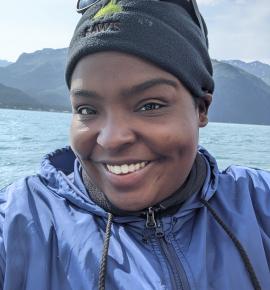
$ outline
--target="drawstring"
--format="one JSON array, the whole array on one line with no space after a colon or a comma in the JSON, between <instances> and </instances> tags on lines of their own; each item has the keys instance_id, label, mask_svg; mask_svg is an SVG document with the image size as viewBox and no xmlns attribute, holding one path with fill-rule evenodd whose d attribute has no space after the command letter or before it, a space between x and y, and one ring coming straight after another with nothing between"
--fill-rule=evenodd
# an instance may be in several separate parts
<instances>
[{"instance_id":1,"label":"drawstring","mask_svg":"<svg viewBox=\"0 0 270 290\"><path fill-rule=\"evenodd\" d=\"M100 262L99 276L98 289L101 290L105 290L105 283L106 271L108 252L109 244L110 240L111 228L113 216L110 212L108 215L108 221L107 221L105 237L103 248L101 263Z\"/></svg>"},{"instance_id":2,"label":"drawstring","mask_svg":"<svg viewBox=\"0 0 270 290\"><path fill-rule=\"evenodd\" d=\"M218 215L214 209L210 206L209 202L203 199L199 199L207 208L211 213L215 219L227 234L230 238L236 247L243 261L252 283L254 290L260 290L262 289L259 282L253 267L247 254L244 248L240 242ZM103 248L102 257L100 265L99 275L98 290L105 290L105 283L106 271L108 252L109 244L110 240L111 228L113 216L111 213L109 213L106 228L105 238Z\"/></svg>"},{"instance_id":3,"label":"drawstring","mask_svg":"<svg viewBox=\"0 0 270 290\"><path fill-rule=\"evenodd\" d=\"M253 267L247 254L244 248L240 242L227 226L221 219L216 212L210 205L209 202L203 199L199 199L207 208L211 213L215 219L220 225L230 238L233 242L237 249L242 259L247 270L253 286L255 290L261 290L261 287L258 280Z\"/></svg>"}]
</instances>

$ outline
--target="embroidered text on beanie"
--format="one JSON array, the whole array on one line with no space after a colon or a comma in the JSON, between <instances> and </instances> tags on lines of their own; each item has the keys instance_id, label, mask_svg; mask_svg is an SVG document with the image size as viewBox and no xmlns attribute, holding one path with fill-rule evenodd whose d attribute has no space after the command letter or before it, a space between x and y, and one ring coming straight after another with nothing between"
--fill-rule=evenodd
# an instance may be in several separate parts
<instances>
[{"instance_id":1,"label":"embroidered text on beanie","mask_svg":"<svg viewBox=\"0 0 270 290\"><path fill-rule=\"evenodd\" d=\"M131 54L147 60L157 65L167 71L175 75L195 97L201 97L205 95L205 92L213 93L214 86L212 66L208 51L207 43L202 34L200 29L186 9L177 4L168 2L148 0L135 0L105 1L98 1L98 2L87 10L79 21L70 44L66 69L66 81L69 88L73 71L79 60L86 56L97 52L108 51L117 51Z\"/></svg>"}]
</instances>

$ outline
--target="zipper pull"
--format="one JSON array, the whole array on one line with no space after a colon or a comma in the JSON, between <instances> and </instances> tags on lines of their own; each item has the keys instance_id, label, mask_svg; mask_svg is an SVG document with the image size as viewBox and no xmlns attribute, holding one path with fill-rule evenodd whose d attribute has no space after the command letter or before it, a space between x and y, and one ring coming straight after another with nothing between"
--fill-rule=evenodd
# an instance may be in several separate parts
<instances>
[{"instance_id":1,"label":"zipper pull","mask_svg":"<svg viewBox=\"0 0 270 290\"><path fill-rule=\"evenodd\" d=\"M157 224L156 225L155 214L154 209L151 207L149 207L147 213L146 212L147 217L146 222L146 228L156 228Z\"/></svg>"},{"instance_id":2,"label":"zipper pull","mask_svg":"<svg viewBox=\"0 0 270 290\"><path fill-rule=\"evenodd\" d=\"M157 238L161 238L164 237L164 233L162 227L161 222L155 218L155 210L151 207L149 207L147 212L146 227L146 228L151 229L155 229L155 235Z\"/></svg>"},{"instance_id":3,"label":"zipper pull","mask_svg":"<svg viewBox=\"0 0 270 290\"><path fill-rule=\"evenodd\" d=\"M160 221L158 221L155 231L155 236L158 238L162 238L164 237L164 233L162 227L162 225Z\"/></svg>"}]
</instances>

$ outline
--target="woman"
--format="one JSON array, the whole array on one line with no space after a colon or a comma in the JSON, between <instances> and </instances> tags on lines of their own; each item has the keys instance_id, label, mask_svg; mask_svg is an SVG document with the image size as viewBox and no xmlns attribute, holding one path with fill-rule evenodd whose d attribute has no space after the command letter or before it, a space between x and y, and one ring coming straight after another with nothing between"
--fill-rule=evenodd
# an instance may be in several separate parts
<instances>
[{"instance_id":1,"label":"woman","mask_svg":"<svg viewBox=\"0 0 270 290\"><path fill-rule=\"evenodd\" d=\"M207 125L207 114L214 88L211 63L208 53L206 27L197 9L195 1L155 1L151 0L121 1L101 1L78 1L78 10L84 14L77 26L70 45L66 73L66 79L70 91L73 114L71 129L71 148L62 149L50 154L44 159L40 173L17 182L1 192L1 232L0 247L1 289L181 289L204 290L214 289L231 290L268 289L270 284L269 266L270 250L269 206L270 202L270 172L232 166L224 172L219 172L214 158L203 148L198 148L199 128Z\"/></svg>"}]
</instances>

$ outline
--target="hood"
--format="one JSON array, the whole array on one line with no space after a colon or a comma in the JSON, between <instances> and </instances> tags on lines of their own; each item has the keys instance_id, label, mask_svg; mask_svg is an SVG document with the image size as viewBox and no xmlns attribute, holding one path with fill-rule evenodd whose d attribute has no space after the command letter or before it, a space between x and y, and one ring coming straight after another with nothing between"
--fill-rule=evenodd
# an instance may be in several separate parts
<instances>
[{"instance_id":1,"label":"hood","mask_svg":"<svg viewBox=\"0 0 270 290\"><path fill-rule=\"evenodd\" d=\"M81 165L70 147L64 147L66 148L59 149L45 156L41 164L41 167L39 173L41 180L51 191L79 207L92 213L103 217L107 217L108 213L91 200L83 184L81 177ZM219 172L216 161L203 147L199 147L198 151L206 161L207 167L207 175L202 190L192 196L184 202L180 209L175 215L177 218L188 214L195 209L203 206L200 200L202 198L207 201L212 197L216 190L218 182L218 176ZM124 217L114 217L114 221L124 222L128 222L132 220L141 220L141 217L129 216Z\"/></svg>"}]
</instances>

